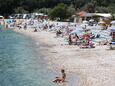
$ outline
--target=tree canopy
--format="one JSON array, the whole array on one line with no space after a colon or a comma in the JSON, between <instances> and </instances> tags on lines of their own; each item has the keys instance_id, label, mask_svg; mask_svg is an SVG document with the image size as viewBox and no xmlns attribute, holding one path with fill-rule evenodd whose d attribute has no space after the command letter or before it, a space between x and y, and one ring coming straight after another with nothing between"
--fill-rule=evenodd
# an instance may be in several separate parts
<instances>
[{"instance_id":1,"label":"tree canopy","mask_svg":"<svg viewBox=\"0 0 115 86\"><path fill-rule=\"evenodd\" d=\"M55 5L56 7L59 3L63 3L67 5L68 8L70 5L74 5L73 6L76 10L77 11L79 9L81 9L88 12L108 12L115 13L115 10L113 9L115 6L115 0L0 0L0 15L2 15L6 16L10 14L17 13L28 13L28 12L30 13L35 11L36 9L40 11L38 12L43 12L48 13L47 10L48 12L47 8L50 9L51 9L55 8L56 10ZM74 10L75 9L71 8L67 10L70 11L72 9L73 12ZM72 11L71 13L73 13ZM40 9L42 10L39 10Z\"/></svg>"},{"instance_id":2,"label":"tree canopy","mask_svg":"<svg viewBox=\"0 0 115 86\"><path fill-rule=\"evenodd\" d=\"M0 0L0 14L2 15L6 15L10 14L15 13L15 10L17 13L16 9L20 10L19 9L20 7L24 9L22 10L27 10L28 12L32 12L36 9L45 8L52 8L58 4L58 3L62 3L69 4L70 0Z\"/></svg>"},{"instance_id":3,"label":"tree canopy","mask_svg":"<svg viewBox=\"0 0 115 86\"><path fill-rule=\"evenodd\" d=\"M85 11L91 12L110 12L115 13L115 12L114 8L113 10L110 9L112 4L113 8L115 7L115 0L72 0L72 4L73 3L75 8L78 9L84 8ZM105 11L103 11L103 10L104 10Z\"/></svg>"}]
</instances>

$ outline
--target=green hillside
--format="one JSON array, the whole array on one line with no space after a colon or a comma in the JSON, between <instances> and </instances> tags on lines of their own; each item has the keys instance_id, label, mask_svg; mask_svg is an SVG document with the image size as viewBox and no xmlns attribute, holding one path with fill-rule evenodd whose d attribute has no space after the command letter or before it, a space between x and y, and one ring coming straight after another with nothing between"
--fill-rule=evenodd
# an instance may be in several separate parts
<instances>
[{"instance_id":1,"label":"green hillside","mask_svg":"<svg viewBox=\"0 0 115 86\"><path fill-rule=\"evenodd\" d=\"M10 14L17 13L28 13L32 12L39 11L41 12L45 10L45 11L47 10L48 12L47 8L51 10L52 9L56 6L58 5L56 4L62 3L66 4L67 7L71 6L71 7L75 8L76 12L78 10L83 10L89 12L98 12L111 13L115 13L115 8L114 10L115 4L115 0L0 0L0 15L2 15L6 16ZM70 9L72 8L68 9L71 11Z\"/></svg>"}]
</instances>

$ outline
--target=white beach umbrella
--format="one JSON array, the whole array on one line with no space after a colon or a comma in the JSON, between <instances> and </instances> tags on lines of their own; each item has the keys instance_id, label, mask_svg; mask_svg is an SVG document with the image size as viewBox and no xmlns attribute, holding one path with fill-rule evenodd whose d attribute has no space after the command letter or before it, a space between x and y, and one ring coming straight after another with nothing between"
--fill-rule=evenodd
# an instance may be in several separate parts
<instances>
[{"instance_id":1,"label":"white beach umbrella","mask_svg":"<svg viewBox=\"0 0 115 86\"><path fill-rule=\"evenodd\" d=\"M79 34L80 34L82 30L81 28L77 28L70 33L71 34L76 34L74 33Z\"/></svg>"},{"instance_id":2,"label":"white beach umbrella","mask_svg":"<svg viewBox=\"0 0 115 86\"><path fill-rule=\"evenodd\" d=\"M115 24L115 20L110 22L111 24Z\"/></svg>"},{"instance_id":3,"label":"white beach umbrella","mask_svg":"<svg viewBox=\"0 0 115 86\"><path fill-rule=\"evenodd\" d=\"M112 30L110 31L115 32L115 27L110 29Z\"/></svg>"},{"instance_id":4,"label":"white beach umbrella","mask_svg":"<svg viewBox=\"0 0 115 86\"><path fill-rule=\"evenodd\" d=\"M87 24L89 22L85 20L84 19L83 24Z\"/></svg>"},{"instance_id":5,"label":"white beach umbrella","mask_svg":"<svg viewBox=\"0 0 115 86\"><path fill-rule=\"evenodd\" d=\"M95 20L93 19L88 20L91 22L92 22Z\"/></svg>"}]
</instances>

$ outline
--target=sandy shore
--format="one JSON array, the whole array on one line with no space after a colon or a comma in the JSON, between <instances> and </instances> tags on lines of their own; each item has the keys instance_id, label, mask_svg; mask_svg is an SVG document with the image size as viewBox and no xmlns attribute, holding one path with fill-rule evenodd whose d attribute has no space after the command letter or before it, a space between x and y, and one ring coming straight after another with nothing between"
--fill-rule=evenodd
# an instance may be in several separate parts
<instances>
[{"instance_id":1,"label":"sandy shore","mask_svg":"<svg viewBox=\"0 0 115 86\"><path fill-rule=\"evenodd\" d=\"M113 50L108 50L107 51L106 46L96 46L96 48L92 49L80 49L76 46L71 45L73 46L66 45L66 43L63 38L55 38L55 34L50 32L43 31L39 32L33 32L29 30L19 30L15 29L15 31L26 35L31 37L31 38L35 40L36 44L39 45L39 41L42 43L44 43L49 46L48 47L44 47L44 53L49 61L49 65L53 65L55 66L51 68L54 69L60 72L61 67L62 68L64 68L69 72L75 72L78 77L78 81L76 82L76 86L115 86L115 51Z\"/></svg>"}]
</instances>

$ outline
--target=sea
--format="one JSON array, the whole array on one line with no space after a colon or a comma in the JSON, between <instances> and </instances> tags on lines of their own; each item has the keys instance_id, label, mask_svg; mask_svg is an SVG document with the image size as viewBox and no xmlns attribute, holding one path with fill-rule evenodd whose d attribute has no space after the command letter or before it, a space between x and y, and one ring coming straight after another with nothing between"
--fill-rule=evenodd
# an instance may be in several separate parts
<instances>
[{"instance_id":1,"label":"sea","mask_svg":"<svg viewBox=\"0 0 115 86\"><path fill-rule=\"evenodd\" d=\"M71 75L70 73L70 79L72 82L68 85L67 83L65 84L57 84L52 82L52 81L58 73L51 70L49 68L48 62L45 58L40 52L41 52L39 48L39 47L43 45L36 46L35 42L29 37L13 31L11 30L0 30L0 86L75 86L72 84L75 79L73 74Z\"/></svg>"}]
</instances>

